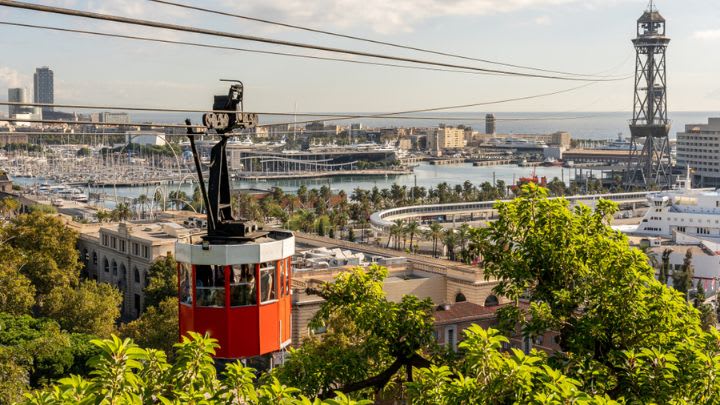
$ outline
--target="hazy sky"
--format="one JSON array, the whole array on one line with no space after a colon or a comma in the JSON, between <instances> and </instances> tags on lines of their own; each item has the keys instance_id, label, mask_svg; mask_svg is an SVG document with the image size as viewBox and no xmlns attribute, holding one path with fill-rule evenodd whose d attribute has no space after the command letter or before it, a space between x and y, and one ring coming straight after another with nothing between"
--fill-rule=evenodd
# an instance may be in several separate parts
<instances>
[{"instance_id":1,"label":"hazy sky","mask_svg":"<svg viewBox=\"0 0 720 405\"><path fill-rule=\"evenodd\" d=\"M187 47L0 26L0 100L7 97L6 87L23 86L31 90L33 69L46 64L55 71L56 103L72 103L209 108L213 94L225 92L227 85L216 81L220 78L242 79L246 85L246 110L297 111L391 111L479 102L553 91L577 86L578 82L407 70ZM176 0L199 5L381 40L406 44L487 59L580 73L633 74L634 52L630 40L635 34L636 21L648 4L644 0L222 0ZM655 3L668 22L668 34L672 39L668 52L669 108L676 111L720 111L720 0L660 0ZM191 11L141 0L44 0L34 2L281 39L489 67L479 63L410 52ZM470 110L478 111L626 111L632 108L632 79L616 83L600 83L572 93L539 99ZM259 49L332 56L336 55L202 36L147 29L0 7L0 20L134 34Z\"/></svg>"}]
</instances>

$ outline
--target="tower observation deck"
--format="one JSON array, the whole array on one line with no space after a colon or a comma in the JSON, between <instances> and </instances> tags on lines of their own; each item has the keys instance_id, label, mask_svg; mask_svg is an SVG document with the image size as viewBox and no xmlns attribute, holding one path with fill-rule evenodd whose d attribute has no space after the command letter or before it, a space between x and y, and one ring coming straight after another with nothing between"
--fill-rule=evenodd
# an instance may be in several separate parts
<instances>
[{"instance_id":1,"label":"tower observation deck","mask_svg":"<svg viewBox=\"0 0 720 405\"><path fill-rule=\"evenodd\" d=\"M670 122L667 117L666 64L666 50L670 40L666 35L666 21L657 10L651 0L647 9L637 21L637 37L632 40L636 53L633 118L630 122L631 144L629 164L627 175L628 186L647 186L651 185L668 186L672 184L669 136Z\"/></svg>"}]
</instances>

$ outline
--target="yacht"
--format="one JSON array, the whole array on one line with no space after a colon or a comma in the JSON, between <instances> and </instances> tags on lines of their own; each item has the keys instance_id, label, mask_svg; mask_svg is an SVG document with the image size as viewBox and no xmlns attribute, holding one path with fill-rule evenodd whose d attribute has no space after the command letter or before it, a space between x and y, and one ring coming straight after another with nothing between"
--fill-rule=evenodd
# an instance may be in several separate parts
<instances>
[{"instance_id":1,"label":"yacht","mask_svg":"<svg viewBox=\"0 0 720 405\"><path fill-rule=\"evenodd\" d=\"M627 151L629 152L632 148L632 143L622 137L622 133L621 132L616 140L612 141L607 144L596 148L598 150L606 150L623 151Z\"/></svg>"},{"instance_id":2,"label":"yacht","mask_svg":"<svg viewBox=\"0 0 720 405\"><path fill-rule=\"evenodd\" d=\"M650 207L637 228L633 233L650 236L667 237L673 237L675 233L680 233L700 237L704 239L720 239L720 191L713 189L694 189L690 187L690 180L687 178L678 182L678 188L650 194L648 198Z\"/></svg>"}]
</instances>

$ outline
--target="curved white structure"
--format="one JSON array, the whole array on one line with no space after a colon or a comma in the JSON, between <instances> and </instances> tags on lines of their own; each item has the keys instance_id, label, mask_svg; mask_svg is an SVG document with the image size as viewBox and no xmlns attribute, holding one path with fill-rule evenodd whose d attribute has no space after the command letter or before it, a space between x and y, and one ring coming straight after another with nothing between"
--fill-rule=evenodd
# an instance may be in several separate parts
<instances>
[{"instance_id":1,"label":"curved white structure","mask_svg":"<svg viewBox=\"0 0 720 405\"><path fill-rule=\"evenodd\" d=\"M370 218L371 225L377 229L383 230L387 229L394 224L393 220L432 216L459 215L459 214L470 215L493 209L494 205L498 202L508 202L512 200L504 200L500 201L488 201L444 204L424 205L394 208L373 213ZM648 197L653 192L634 192L630 193L599 194L562 197L571 202L586 202L590 203L602 199L625 203L642 203L647 201Z\"/></svg>"}]
</instances>

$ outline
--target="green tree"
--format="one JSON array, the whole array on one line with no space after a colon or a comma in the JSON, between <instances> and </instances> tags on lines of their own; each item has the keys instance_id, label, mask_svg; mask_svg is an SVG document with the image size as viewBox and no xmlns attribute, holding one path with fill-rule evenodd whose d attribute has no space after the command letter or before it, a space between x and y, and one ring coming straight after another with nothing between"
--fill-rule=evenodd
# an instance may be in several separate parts
<instances>
[{"instance_id":1,"label":"green tree","mask_svg":"<svg viewBox=\"0 0 720 405\"><path fill-rule=\"evenodd\" d=\"M152 404L156 403L171 404L190 403L194 404L301 405L369 405L370 401L354 401L341 394L337 394L334 399L325 401L312 401L300 395L298 389L281 384L274 376L256 380L253 369L245 367L238 361L227 365L219 377L212 357L218 345L216 340L192 332L176 346L176 355L172 363L168 363L166 354L159 350L139 348L131 339L121 339L115 336L110 339L91 341L98 349L98 355L92 358L89 364L93 369L89 378L74 375L61 379L51 386L35 391L28 395L22 404L45 405L88 404Z\"/></svg>"},{"instance_id":2,"label":"green tree","mask_svg":"<svg viewBox=\"0 0 720 405\"><path fill-rule=\"evenodd\" d=\"M45 301L42 310L43 314L56 320L65 329L72 332L87 333L102 337L108 337L114 330L115 320L119 317L120 313L119 309L122 302L122 295L115 287L105 283L98 283L92 280L87 280L80 283L79 287L60 286L52 290Z\"/></svg>"},{"instance_id":3,"label":"green tree","mask_svg":"<svg viewBox=\"0 0 720 405\"><path fill-rule=\"evenodd\" d=\"M30 280L16 269L16 265L11 262L0 263L0 302L0 312L3 312L14 315L30 314L32 308L35 304L35 289Z\"/></svg>"},{"instance_id":4,"label":"green tree","mask_svg":"<svg viewBox=\"0 0 720 405\"><path fill-rule=\"evenodd\" d=\"M545 190L529 184L521 189L519 198L511 202L497 204L499 219L480 231L476 242L480 247L486 276L499 279L495 292L517 302L522 295L530 298L529 309L511 305L498 311L501 317L509 318L512 325L518 324L524 335L532 337L550 330L559 331L559 344L566 355L558 354L558 361L571 361L570 377L578 379L582 387L641 402L650 400L667 403L657 390L669 398L682 392L685 381L681 373L691 373L688 369L692 364L672 365L683 370L672 374L676 378L666 381L673 387L659 386L634 380L626 374L641 372L631 363L640 355L646 373L656 359L682 355L700 361L701 356L688 355L691 344L703 345L693 337L701 336L698 312L689 307L681 295L667 288L657 281L645 255L637 249L630 248L626 237L607 225L617 207L609 201L598 201L595 212L582 205L571 209L565 199L549 200ZM684 340L669 338L678 335L688 337ZM645 352L660 347L660 352Z\"/></svg>"},{"instance_id":5,"label":"green tree","mask_svg":"<svg viewBox=\"0 0 720 405\"><path fill-rule=\"evenodd\" d=\"M173 354L173 345L177 343L179 334L178 303L177 298L173 296L164 299L156 305L148 306L143 314L137 319L121 326L119 330L119 335L125 338L129 338L146 348L162 350L167 354Z\"/></svg>"},{"instance_id":6,"label":"green tree","mask_svg":"<svg viewBox=\"0 0 720 405\"><path fill-rule=\"evenodd\" d=\"M177 296L178 287L177 282L177 263L172 254L168 253L166 256L157 258L150 267L146 273L147 285L143 290L145 294L145 306L147 307L159 305L163 301L168 298Z\"/></svg>"},{"instance_id":7,"label":"green tree","mask_svg":"<svg viewBox=\"0 0 720 405\"><path fill-rule=\"evenodd\" d=\"M54 288L60 286L74 286L78 283L81 264L76 246L78 233L68 228L58 217L37 213L18 215L0 230L0 234L5 235L2 239L7 240L0 250L1 261L7 263L16 263L20 273L30 280L41 300L46 295Z\"/></svg>"},{"instance_id":8,"label":"green tree","mask_svg":"<svg viewBox=\"0 0 720 405\"><path fill-rule=\"evenodd\" d=\"M439 239L443 236L443 230L442 226L437 222L433 222L429 227L429 236L432 240L433 253L433 257L437 257L438 243Z\"/></svg>"},{"instance_id":9,"label":"green tree","mask_svg":"<svg viewBox=\"0 0 720 405\"><path fill-rule=\"evenodd\" d=\"M683 262L679 271L673 273L673 285L676 290L686 295L688 295L693 286L692 284L694 275L694 267L692 264L692 253L691 249L687 249Z\"/></svg>"},{"instance_id":10,"label":"green tree","mask_svg":"<svg viewBox=\"0 0 720 405\"><path fill-rule=\"evenodd\" d=\"M670 257L672 253L672 249L665 249L662 254L660 270L658 279L663 285L667 285L669 277L670 271Z\"/></svg>"},{"instance_id":11,"label":"green tree","mask_svg":"<svg viewBox=\"0 0 720 405\"><path fill-rule=\"evenodd\" d=\"M413 368L429 366L429 362L420 353L434 348L432 302L407 295L398 302L388 302L382 289L383 281L387 276L387 269L373 264L367 269L357 268L337 276L334 282L321 285L319 289L311 291L326 299L310 324L312 328L329 328L321 341L312 341L292 353L286 365L278 371L280 380L286 384L301 388L306 395L326 397L337 391L348 393L365 390L381 391L402 370L406 376L411 376Z\"/></svg>"}]
</instances>

